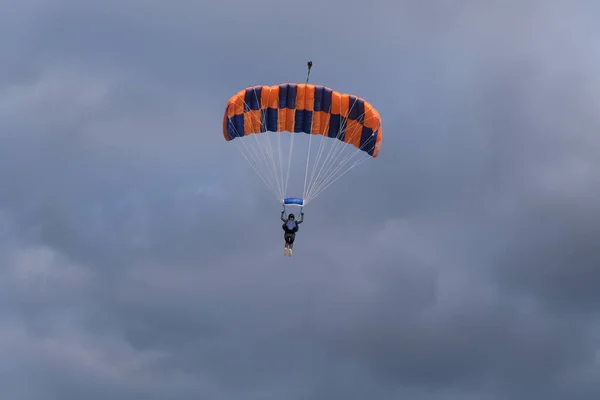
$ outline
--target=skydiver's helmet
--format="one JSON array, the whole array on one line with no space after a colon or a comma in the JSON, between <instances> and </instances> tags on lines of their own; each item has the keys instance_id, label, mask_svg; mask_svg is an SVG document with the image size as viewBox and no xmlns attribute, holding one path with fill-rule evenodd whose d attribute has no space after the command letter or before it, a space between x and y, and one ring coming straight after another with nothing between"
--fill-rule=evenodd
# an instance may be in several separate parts
<instances>
[{"instance_id":1,"label":"skydiver's helmet","mask_svg":"<svg viewBox=\"0 0 600 400\"><path fill-rule=\"evenodd\" d=\"M295 218L294 214L289 214L288 219L289 220L294 220Z\"/></svg>"}]
</instances>

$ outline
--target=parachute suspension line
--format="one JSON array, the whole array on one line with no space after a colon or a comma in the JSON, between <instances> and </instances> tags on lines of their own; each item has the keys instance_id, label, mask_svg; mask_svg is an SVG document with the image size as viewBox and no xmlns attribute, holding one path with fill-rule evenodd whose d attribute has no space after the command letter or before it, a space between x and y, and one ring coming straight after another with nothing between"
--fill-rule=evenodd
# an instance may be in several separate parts
<instances>
[{"instance_id":1,"label":"parachute suspension line","mask_svg":"<svg viewBox=\"0 0 600 400\"><path fill-rule=\"evenodd\" d=\"M330 179L321 182L317 188L308 196L308 201L311 201L315 198L326 189L348 172L366 160L370 158L370 155L367 153L363 153L361 157L348 167L345 170L341 171L342 169L353 157L355 154L363 152L359 149L346 158L346 160L337 167L333 174L330 175ZM366 145L374 138L373 134L372 137L367 140L364 145Z\"/></svg>"},{"instance_id":2,"label":"parachute suspension line","mask_svg":"<svg viewBox=\"0 0 600 400\"><path fill-rule=\"evenodd\" d=\"M319 173L315 179L312 186L311 191L318 187L320 182L325 179L327 175L330 171L332 167L335 160L335 156L338 152L338 149L344 150L344 147L348 144L341 142L341 135L344 131L343 123L341 123L340 128L336 136L336 140L332 142Z\"/></svg>"},{"instance_id":3,"label":"parachute suspension line","mask_svg":"<svg viewBox=\"0 0 600 400\"><path fill-rule=\"evenodd\" d=\"M236 142L238 148L242 155L248 162L268 188L272 191L277 195L277 190L272 184L272 182L268 181L265 176L264 171L262 171L260 162L260 157L256 154L257 152L255 150L254 154L251 154L250 150L244 140L240 140ZM244 137L237 130L231 121L228 121L232 127L237 137ZM247 156L242 149L241 146L242 144L250 156Z\"/></svg>"},{"instance_id":4,"label":"parachute suspension line","mask_svg":"<svg viewBox=\"0 0 600 400\"><path fill-rule=\"evenodd\" d=\"M314 192L309 195L308 201L311 201L331 185L348 172L363 162L371 156L367 153L365 153L345 170L338 174L339 171L358 153L362 152L362 148L368 144L376 137L373 133L370 138L358 149L344 159L329 177L327 180L322 181Z\"/></svg>"},{"instance_id":5,"label":"parachute suspension line","mask_svg":"<svg viewBox=\"0 0 600 400\"><path fill-rule=\"evenodd\" d=\"M331 156L331 161L328 165L328 167L325 172L320 181L315 181L313 188L319 188L323 183L328 181L333 175L338 172L340 165L337 162L347 146L347 143L343 142L340 140L336 140L332 145L329 152L328 156ZM342 132L348 135L347 128L347 123L348 119L345 117L340 125L340 129L338 133L338 139L340 138ZM355 138L353 137L359 132L354 129L352 133L351 138ZM351 159L356 153L350 155ZM360 118L363 117L364 113L358 117ZM353 106L356 105L356 101ZM349 113L353 110L351 109ZM361 149L357 150L360 151Z\"/></svg>"},{"instance_id":6,"label":"parachute suspension line","mask_svg":"<svg viewBox=\"0 0 600 400\"><path fill-rule=\"evenodd\" d=\"M290 132L291 136L290 141L289 153L288 160L287 174L285 183L284 196L287 191L289 180L289 176L290 174L292 157L294 140L295 133L294 132Z\"/></svg>"},{"instance_id":7,"label":"parachute suspension line","mask_svg":"<svg viewBox=\"0 0 600 400\"><path fill-rule=\"evenodd\" d=\"M272 152L268 151L271 149L270 142L270 138L266 135L260 135L252 133L251 134L254 138L261 153L270 177L274 186L277 187L276 194L279 199L282 195L278 179L276 173L273 163L273 168L269 168L269 158L272 162L273 159ZM269 142L269 147L263 145L260 143L265 141L265 140ZM259 138L259 136L267 136L266 138L264 137ZM247 108L249 106L244 102ZM255 121L257 118L255 115L254 117ZM260 119L258 122L261 123Z\"/></svg>"},{"instance_id":8,"label":"parachute suspension line","mask_svg":"<svg viewBox=\"0 0 600 400\"><path fill-rule=\"evenodd\" d=\"M262 136L267 141L268 145L266 149L270 158L273 169L273 174L275 178L278 189L280 188L279 195L282 199L284 195L283 188L283 181L279 179L279 175L276 161L275 160L273 147L271 144L271 139L269 134L260 135L256 135L255 133L254 137ZM264 130L266 134L266 115L261 109L260 114L260 128L261 133ZM261 103L255 90L255 99L257 103Z\"/></svg>"},{"instance_id":9,"label":"parachute suspension line","mask_svg":"<svg viewBox=\"0 0 600 400\"><path fill-rule=\"evenodd\" d=\"M263 143L265 138L261 138L257 137L261 135L251 133L257 144L258 150L254 149L255 160L257 168L254 168L257 173L265 182L278 198L283 198L282 184L280 185L277 176L274 160L272 153L272 147L270 144L270 138L266 138L269 144L269 148L261 145L261 139L262 139ZM245 140L240 140L240 141L248 151L248 147ZM262 129L262 122L254 114L252 117L261 124ZM246 108L250 108L243 98L242 100ZM236 129L237 137L244 137L244 135L239 134ZM269 157L271 160L272 168L269 167ZM263 163L259 162L262 157ZM249 161L247 157L243 154L245 158ZM263 172L266 168L267 173ZM264 168L259 168L260 166Z\"/></svg>"},{"instance_id":10,"label":"parachute suspension line","mask_svg":"<svg viewBox=\"0 0 600 400\"><path fill-rule=\"evenodd\" d=\"M276 133L277 137L278 145L278 154L280 171L281 175L282 188L283 190L284 175L283 168L282 155L281 142L281 138L282 134L280 133ZM281 197L282 201L283 197ZM284 194L285 196L285 191Z\"/></svg>"},{"instance_id":11,"label":"parachute suspension line","mask_svg":"<svg viewBox=\"0 0 600 400\"><path fill-rule=\"evenodd\" d=\"M327 173L330 169L332 160L331 161L332 154L335 154L334 150L337 150L338 146L343 148L344 144L340 141L341 136L344 131L343 123L341 123L338 131L335 138L336 140L332 141L322 165L317 176L313 182L312 181L312 186L311 191L317 184L323 173Z\"/></svg>"},{"instance_id":12,"label":"parachute suspension line","mask_svg":"<svg viewBox=\"0 0 600 400\"><path fill-rule=\"evenodd\" d=\"M256 159L257 159L256 154L252 158L255 164L251 161L241 148L240 143L243 145L246 150L250 153L249 149L244 140L238 140L237 147L240 151L242 155L248 162L253 169L266 186L270 190L276 195L278 194L276 188L272 186L272 182L268 182L263 173L258 168L259 164ZM227 122L232 126L235 133L237 137L242 138L243 136L238 131L231 121Z\"/></svg>"},{"instance_id":13,"label":"parachute suspension line","mask_svg":"<svg viewBox=\"0 0 600 400\"><path fill-rule=\"evenodd\" d=\"M317 179L313 182L313 185L306 196L305 204L311 201L332 184L348 172L363 162L368 158L370 158L370 154L365 154L354 163L347 168L346 170L342 171L343 167L351 161L354 156L362 151L364 147L371 143L376 138L373 133L360 148L342 157L346 143L343 143L337 139L330 149L330 154L336 154L328 165L328 167L325 173L321 179ZM358 134L362 133L354 128L350 138L354 138ZM348 133L346 130L346 125L342 125L339 130ZM347 117L343 122L347 125ZM359 118L364 116L364 112L360 117ZM341 158L342 162L338 162ZM334 150L334 145L336 146Z\"/></svg>"},{"instance_id":14,"label":"parachute suspension line","mask_svg":"<svg viewBox=\"0 0 600 400\"><path fill-rule=\"evenodd\" d=\"M308 186L306 191L305 198L307 197L311 190L312 185L313 185L315 174L317 170L318 165L321 159L324 149L325 139L325 135L321 133L320 134L321 138L318 150L317 151L316 159L313 166L312 167L311 177L309 179Z\"/></svg>"},{"instance_id":15,"label":"parachute suspension line","mask_svg":"<svg viewBox=\"0 0 600 400\"><path fill-rule=\"evenodd\" d=\"M312 194L308 201L306 201L305 200L305 204L309 201L311 201L315 198L326 189L334 183L348 172L354 168L359 165L370 157L369 155L364 155L356 161L349 167L341 173L334 178L336 179L334 179L325 186L318 190L316 193Z\"/></svg>"},{"instance_id":16,"label":"parachute suspension line","mask_svg":"<svg viewBox=\"0 0 600 400\"><path fill-rule=\"evenodd\" d=\"M284 190L284 196L287 192L287 190L289 182L289 173L290 175L292 157L294 140L295 132L290 132L291 136L290 143L290 147L288 161L287 175L286 178ZM307 84L309 80L310 72L312 65L312 61L308 61L307 63L308 71L306 81ZM308 162L307 160L307 164L308 166ZM309 150L310 152L310 147Z\"/></svg>"},{"instance_id":17,"label":"parachute suspension line","mask_svg":"<svg viewBox=\"0 0 600 400\"><path fill-rule=\"evenodd\" d=\"M287 189L284 185L284 170L282 156L282 151L281 138L284 132L273 132L277 136L278 146L278 156L280 176L281 182L282 194L279 200L283 201ZM270 90L267 104L270 104L271 100L271 94ZM266 119L266 111L265 113L265 121ZM266 128L266 122L265 124L265 130Z\"/></svg>"},{"instance_id":18,"label":"parachute suspension line","mask_svg":"<svg viewBox=\"0 0 600 400\"><path fill-rule=\"evenodd\" d=\"M315 163L313 167L309 183L309 187L307 192L310 193L312 189L311 189L314 183L313 179L317 170L318 165L320 161L324 150L325 138L325 132L328 132L329 128L330 116L328 118L323 129L321 133L321 139ZM329 116L331 112L331 103L327 115Z\"/></svg>"},{"instance_id":19,"label":"parachute suspension line","mask_svg":"<svg viewBox=\"0 0 600 400\"><path fill-rule=\"evenodd\" d=\"M369 138L362 146L353 153L348 154L342 158L342 161L338 163L339 159L343 156L343 147L338 147L339 150L330 165L330 167L335 165L338 166L331 171L331 167L330 169L319 183L318 186L325 184L337 174L343 166L353 158L359 152L363 150L364 146L370 143L372 138ZM355 128L350 134L350 141L354 141L357 135L362 135L362 132ZM364 112L357 118L364 118L365 113ZM348 135L347 128L345 128L346 137Z\"/></svg>"},{"instance_id":20,"label":"parachute suspension line","mask_svg":"<svg viewBox=\"0 0 600 400\"><path fill-rule=\"evenodd\" d=\"M339 171L357 154L362 151L363 148L368 145L374 140L377 140L374 132L363 144L360 148L349 154L344 157L340 163L336 163L337 167L325 178L320 181L315 191L310 193L308 196L309 200L313 199L327 187L334 182L351 169L364 161L365 159L370 158L370 154L364 154L365 158L359 160L356 165L352 165L349 169L345 171L340 175L338 175Z\"/></svg>"},{"instance_id":21,"label":"parachute suspension line","mask_svg":"<svg viewBox=\"0 0 600 400\"><path fill-rule=\"evenodd\" d=\"M250 165L270 191L272 191L277 197L278 193L278 192L276 188L272 186L271 182L269 182L265 179L264 174L259 171L257 167L252 163L241 148L239 142L236 147L239 149L243 157L247 160Z\"/></svg>"},{"instance_id":22,"label":"parachute suspension line","mask_svg":"<svg viewBox=\"0 0 600 400\"><path fill-rule=\"evenodd\" d=\"M304 200L307 196L307 183L309 164L310 159L311 147L312 138L313 136L312 131L314 120L312 118L311 123L309 137L309 141L308 145L307 156L305 174L303 193L303 198Z\"/></svg>"},{"instance_id":23,"label":"parachute suspension line","mask_svg":"<svg viewBox=\"0 0 600 400\"><path fill-rule=\"evenodd\" d=\"M326 171L322 179L327 179L328 174L340 155L346 147L347 144L339 140L343 132L347 136L347 130L348 118L346 117L342 119L337 137L338 140L335 141L330 148L330 153L332 157L331 163L329 163L329 167ZM348 115L352 112L352 109L356 106L357 102L354 102L353 107L349 110ZM359 116L359 118L365 116L363 111L363 115Z\"/></svg>"},{"instance_id":24,"label":"parachute suspension line","mask_svg":"<svg viewBox=\"0 0 600 400\"><path fill-rule=\"evenodd\" d=\"M332 150L340 143L336 143L338 142L340 138L342 133L344 132L343 128L343 124L340 124L340 127L337 133L335 138L336 140L332 142L327 155L324 160L320 170L315 179L312 183L309 193L315 185L315 184L319 179L324 168L331 156ZM331 117L330 110L328 114L328 118L327 125L329 125ZM327 130L330 128L326 127L328 128L322 133L324 134L329 131Z\"/></svg>"},{"instance_id":25,"label":"parachute suspension line","mask_svg":"<svg viewBox=\"0 0 600 400\"><path fill-rule=\"evenodd\" d=\"M261 157L258 153L258 151L251 146L248 145L244 140L240 140L240 141L246 150L251 153L250 149L254 150L254 157L252 157L255 162L256 166L255 170L259 175L263 179L271 189L276 196L279 196L279 191L272 178L269 173L268 166L267 164L263 162L261 163ZM238 144L238 149L241 150L239 142ZM267 173L264 172L265 168L267 169ZM263 156L262 160L264 160Z\"/></svg>"},{"instance_id":26,"label":"parachute suspension line","mask_svg":"<svg viewBox=\"0 0 600 400\"><path fill-rule=\"evenodd\" d=\"M243 141L245 148L252 148L256 157L257 163L261 165L262 167L266 168L268 173L264 175L269 175L269 177L272 183L276 188L273 177L269 168L266 156L261 146L257 146L256 145L257 149L249 146L247 145L246 141ZM253 135L256 142L258 143L259 139L254 134L250 133L250 135ZM240 137L244 137L246 135L240 135ZM262 158L263 163L260 163L260 162Z\"/></svg>"}]
</instances>

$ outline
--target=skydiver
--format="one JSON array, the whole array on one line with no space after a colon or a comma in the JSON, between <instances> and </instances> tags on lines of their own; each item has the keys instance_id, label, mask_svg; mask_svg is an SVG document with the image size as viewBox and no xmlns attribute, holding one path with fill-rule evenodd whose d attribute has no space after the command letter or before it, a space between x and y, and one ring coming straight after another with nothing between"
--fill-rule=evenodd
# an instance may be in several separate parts
<instances>
[{"instance_id":1,"label":"skydiver","mask_svg":"<svg viewBox=\"0 0 600 400\"><path fill-rule=\"evenodd\" d=\"M305 213L301 212L301 217L300 221L295 221L295 217L294 214L289 214L287 221L284 217L285 210L283 210L281 214L281 219L284 223L283 222L282 228L284 231L284 241L285 239L284 255L287 255L291 257L292 253L293 243L295 238L295 234L299 229L298 225L303 222L304 214Z\"/></svg>"}]
</instances>

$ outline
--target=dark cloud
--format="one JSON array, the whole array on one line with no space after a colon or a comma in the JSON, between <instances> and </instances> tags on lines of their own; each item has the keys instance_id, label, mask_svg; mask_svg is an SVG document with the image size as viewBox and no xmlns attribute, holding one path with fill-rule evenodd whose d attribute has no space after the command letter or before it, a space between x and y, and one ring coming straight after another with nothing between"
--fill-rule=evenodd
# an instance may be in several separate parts
<instances>
[{"instance_id":1,"label":"dark cloud","mask_svg":"<svg viewBox=\"0 0 600 400\"><path fill-rule=\"evenodd\" d=\"M128 0L97 3L31 0L13 4L1 14L3 62L0 68L0 245L0 388L7 397L23 399L258 399L597 399L598 296L594 283L600 260L598 218L600 177L597 128L597 6L589 2L434 2L302 2L263 1L204 4ZM308 58L316 62L310 79L366 97L380 110L384 121L384 145L380 156L351 171L309 205L292 258L283 258L278 205L251 169L220 133L225 100L243 86L303 79Z\"/></svg>"}]
</instances>

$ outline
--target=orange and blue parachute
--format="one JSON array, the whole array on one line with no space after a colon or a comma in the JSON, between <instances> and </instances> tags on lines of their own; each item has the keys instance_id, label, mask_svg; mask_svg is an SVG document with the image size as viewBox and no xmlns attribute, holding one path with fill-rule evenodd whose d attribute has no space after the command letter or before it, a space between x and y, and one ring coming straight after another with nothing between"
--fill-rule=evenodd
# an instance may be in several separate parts
<instances>
[{"instance_id":1,"label":"orange and blue parachute","mask_svg":"<svg viewBox=\"0 0 600 400\"><path fill-rule=\"evenodd\" d=\"M225 140L229 141L235 138L268 131L275 132L290 132L322 135L340 140L357 148L376 158L379 153L382 138L381 127L381 118L377 110L365 100L350 94L344 94L327 87L308 84L287 83L274 86L253 86L240 91L229 99L223 119L223 132Z\"/></svg>"},{"instance_id":2,"label":"orange and blue parachute","mask_svg":"<svg viewBox=\"0 0 600 400\"><path fill-rule=\"evenodd\" d=\"M284 205L296 206L303 207L343 175L366 159L375 158L379 155L382 139L382 122L379 112L369 103L360 97L350 94L343 94L325 86L315 85L306 83L286 83L273 86L264 85L247 87L231 97L227 103L223 119L223 135L227 142L236 142L243 155L264 182ZM299 176L304 178L303 197L287 197L290 171L297 168L297 159L292 157L295 145L297 154L298 144L294 145L294 137L306 138L299 144L306 147L306 164L301 167ZM311 154L313 138L320 141L315 154ZM288 150L282 150L287 143ZM309 74L312 63L309 62Z\"/></svg>"}]
</instances>

